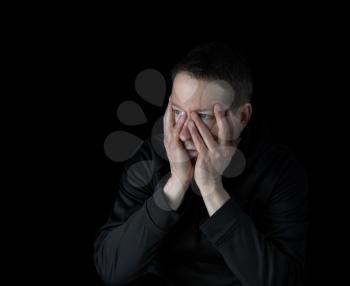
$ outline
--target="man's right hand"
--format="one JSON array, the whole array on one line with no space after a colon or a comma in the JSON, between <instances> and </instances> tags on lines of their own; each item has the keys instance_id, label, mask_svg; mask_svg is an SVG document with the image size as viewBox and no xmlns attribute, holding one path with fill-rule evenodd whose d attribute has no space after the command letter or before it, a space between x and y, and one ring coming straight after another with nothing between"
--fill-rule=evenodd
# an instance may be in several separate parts
<instances>
[{"instance_id":1,"label":"man's right hand","mask_svg":"<svg viewBox=\"0 0 350 286\"><path fill-rule=\"evenodd\" d=\"M181 131L186 119L186 114L184 113L180 115L176 123L174 117L172 107L171 96L163 120L164 130L164 144L170 164L171 176L164 190L164 191L168 198L173 209L177 209L182 199L184 194L191 182L193 177L194 169L187 153L179 137Z\"/></svg>"}]
</instances>

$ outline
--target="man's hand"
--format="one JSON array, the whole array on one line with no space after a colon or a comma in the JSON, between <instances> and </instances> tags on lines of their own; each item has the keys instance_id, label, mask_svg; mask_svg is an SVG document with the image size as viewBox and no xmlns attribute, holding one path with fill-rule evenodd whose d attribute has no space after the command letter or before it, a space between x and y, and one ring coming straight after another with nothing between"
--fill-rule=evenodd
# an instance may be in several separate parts
<instances>
[{"instance_id":1,"label":"man's hand","mask_svg":"<svg viewBox=\"0 0 350 286\"><path fill-rule=\"evenodd\" d=\"M170 205L173 209L177 209L181 202L185 192L190 184L193 177L194 169L187 153L179 137L179 135L186 119L186 115L184 112L176 122L176 124L172 112L172 104L170 96L166 112L164 116L164 144L170 164L171 176L167 184L164 189L164 192L168 199Z\"/></svg>"},{"instance_id":2,"label":"man's hand","mask_svg":"<svg viewBox=\"0 0 350 286\"><path fill-rule=\"evenodd\" d=\"M193 120L188 123L189 129L198 154L194 172L194 177L203 197L209 196L214 192L222 192L222 174L227 167L236 151L239 140L235 140L236 135L235 128L235 119L232 110L225 110L217 104L214 106L214 112L218 128L218 140L216 141L207 127L195 112L191 113L191 117Z\"/></svg>"}]
</instances>

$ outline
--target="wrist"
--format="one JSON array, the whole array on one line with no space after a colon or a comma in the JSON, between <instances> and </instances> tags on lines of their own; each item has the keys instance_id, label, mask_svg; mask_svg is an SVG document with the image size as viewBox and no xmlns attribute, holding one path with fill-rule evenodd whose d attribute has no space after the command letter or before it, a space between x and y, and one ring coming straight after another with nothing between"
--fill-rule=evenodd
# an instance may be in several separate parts
<instances>
[{"instance_id":1,"label":"wrist","mask_svg":"<svg viewBox=\"0 0 350 286\"><path fill-rule=\"evenodd\" d=\"M185 192L188 188L191 182L191 180L180 179L178 176L172 174L169 179L168 182L171 186L179 192Z\"/></svg>"},{"instance_id":2,"label":"wrist","mask_svg":"<svg viewBox=\"0 0 350 286\"><path fill-rule=\"evenodd\" d=\"M170 177L164 187L163 191L169 205L173 210L177 210L180 205L181 204L185 194L187 187L182 183L174 177Z\"/></svg>"},{"instance_id":3,"label":"wrist","mask_svg":"<svg viewBox=\"0 0 350 286\"><path fill-rule=\"evenodd\" d=\"M208 184L198 186L201 192L202 197L206 197L211 195L213 194L217 194L225 192L225 190L221 181L217 181L219 182L206 183Z\"/></svg>"},{"instance_id":4,"label":"wrist","mask_svg":"<svg viewBox=\"0 0 350 286\"><path fill-rule=\"evenodd\" d=\"M214 186L205 190L205 193L201 191L202 193L202 197L206 206L206 207L210 217L227 202L230 198L230 196L222 186Z\"/></svg>"}]
</instances>

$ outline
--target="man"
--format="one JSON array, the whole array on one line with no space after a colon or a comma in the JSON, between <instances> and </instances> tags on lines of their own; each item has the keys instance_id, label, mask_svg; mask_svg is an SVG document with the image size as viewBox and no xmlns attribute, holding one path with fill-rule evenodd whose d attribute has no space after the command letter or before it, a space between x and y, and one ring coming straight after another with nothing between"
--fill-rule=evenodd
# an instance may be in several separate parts
<instances>
[{"instance_id":1,"label":"man","mask_svg":"<svg viewBox=\"0 0 350 286\"><path fill-rule=\"evenodd\" d=\"M263 134L253 119L251 102L252 82L249 70L243 58L226 46L216 43L209 43L194 49L174 68L172 91L164 117L164 136L159 140L147 140L127 163L120 182L114 209L108 222L99 231L95 244L95 261L98 272L108 285L141 285L153 277L158 277L159 285L282 285L302 285L304 273L307 215L307 181L304 171L288 148L274 143ZM130 168L137 163L138 169Z\"/></svg>"}]
</instances>

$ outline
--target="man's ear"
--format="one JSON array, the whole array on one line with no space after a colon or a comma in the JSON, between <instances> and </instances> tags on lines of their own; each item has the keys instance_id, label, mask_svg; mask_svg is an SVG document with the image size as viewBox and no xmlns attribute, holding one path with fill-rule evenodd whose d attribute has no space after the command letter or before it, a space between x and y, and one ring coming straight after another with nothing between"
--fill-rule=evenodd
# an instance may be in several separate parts
<instances>
[{"instance_id":1,"label":"man's ear","mask_svg":"<svg viewBox=\"0 0 350 286\"><path fill-rule=\"evenodd\" d=\"M250 103L247 103L237 108L232 109L233 115L233 122L232 122L234 130L234 139L235 139L239 138L241 133L247 125L250 119L252 112L252 107Z\"/></svg>"},{"instance_id":2,"label":"man's ear","mask_svg":"<svg viewBox=\"0 0 350 286\"><path fill-rule=\"evenodd\" d=\"M239 108L237 111L237 115L239 119L240 131L243 131L244 129L247 125L251 117L252 111L252 106L250 103L246 103L240 107Z\"/></svg>"}]
</instances>

